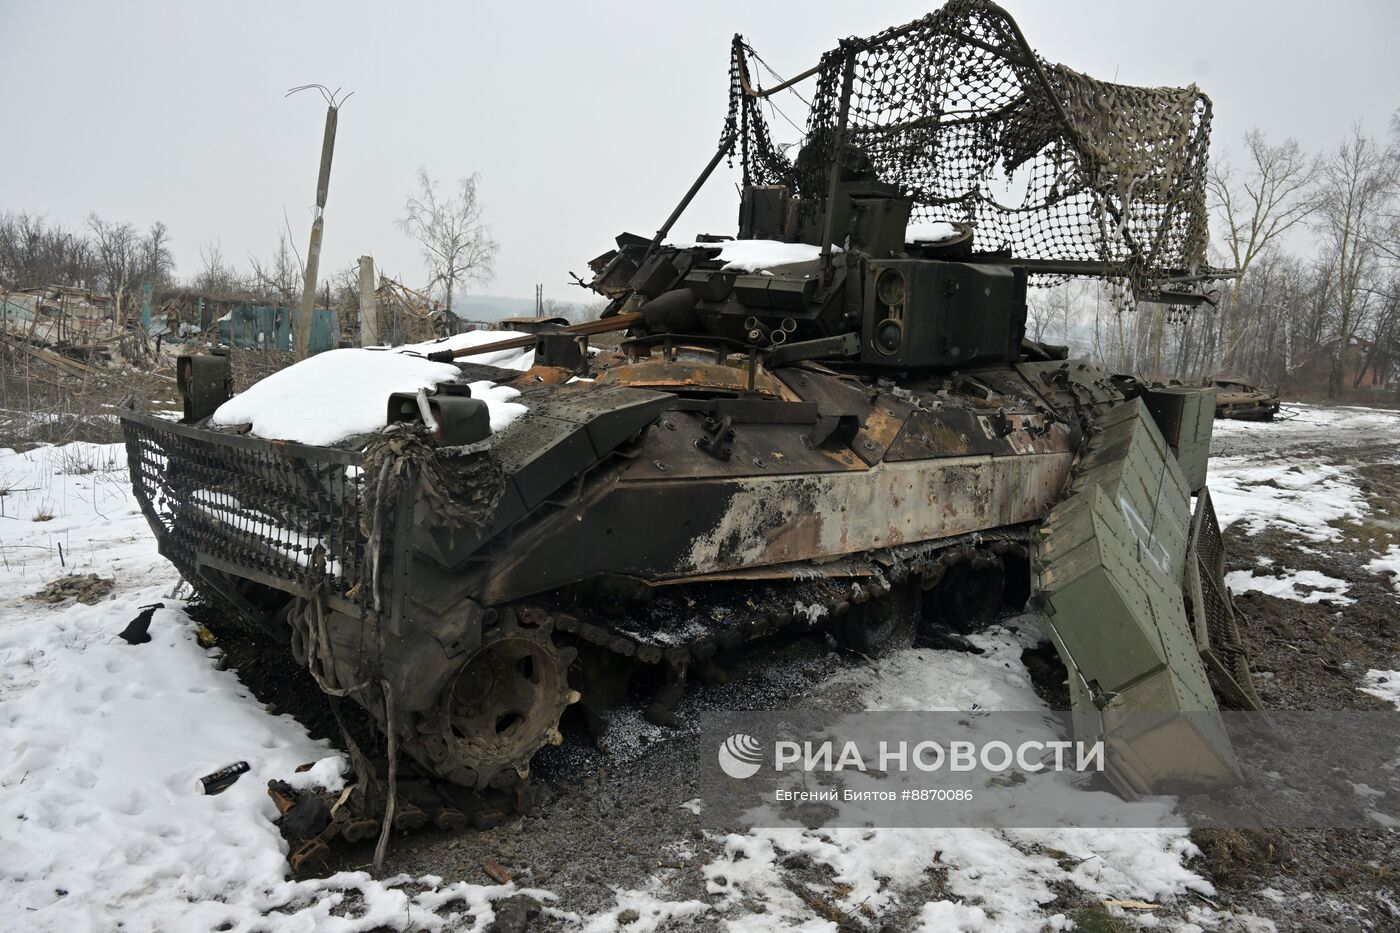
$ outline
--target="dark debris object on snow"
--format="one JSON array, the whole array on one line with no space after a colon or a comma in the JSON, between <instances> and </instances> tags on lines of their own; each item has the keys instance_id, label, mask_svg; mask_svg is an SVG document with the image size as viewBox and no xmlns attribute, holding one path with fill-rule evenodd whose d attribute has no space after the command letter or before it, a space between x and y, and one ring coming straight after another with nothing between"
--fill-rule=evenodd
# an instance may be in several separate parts
<instances>
[{"instance_id":1,"label":"dark debris object on snow","mask_svg":"<svg viewBox=\"0 0 1400 933\"><path fill-rule=\"evenodd\" d=\"M148 630L155 611L164 607L164 603L157 603L142 607L139 613L118 636L133 645L146 643L151 640Z\"/></svg>"},{"instance_id":2,"label":"dark debris object on snow","mask_svg":"<svg viewBox=\"0 0 1400 933\"><path fill-rule=\"evenodd\" d=\"M332 817L330 809L320 797L310 794L299 796L289 810L284 814L282 826L285 834L293 838L309 838L319 835L329 824Z\"/></svg>"}]
</instances>

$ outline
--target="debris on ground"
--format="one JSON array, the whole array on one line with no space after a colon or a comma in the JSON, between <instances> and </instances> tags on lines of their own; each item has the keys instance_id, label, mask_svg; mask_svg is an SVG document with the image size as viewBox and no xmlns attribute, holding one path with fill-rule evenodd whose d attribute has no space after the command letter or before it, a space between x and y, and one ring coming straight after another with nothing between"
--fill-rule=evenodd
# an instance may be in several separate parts
<instances>
[{"instance_id":1,"label":"debris on ground","mask_svg":"<svg viewBox=\"0 0 1400 933\"><path fill-rule=\"evenodd\" d=\"M1231 418L1245 420L1272 420L1281 408L1277 388L1270 386L1259 386L1239 376L1217 375L1205 378L1204 384L1216 388L1216 419Z\"/></svg>"},{"instance_id":2,"label":"debris on ground","mask_svg":"<svg viewBox=\"0 0 1400 933\"><path fill-rule=\"evenodd\" d=\"M497 902L495 906L496 917L488 933L524 933L533 919L539 916L543 905L539 901L526 895L516 895Z\"/></svg>"},{"instance_id":3,"label":"debris on ground","mask_svg":"<svg viewBox=\"0 0 1400 933\"><path fill-rule=\"evenodd\" d=\"M85 574L70 574L51 581L40 592L30 595L30 599L51 604L59 604L72 600L89 605L98 603L112 592L115 584L114 579L101 577L93 573Z\"/></svg>"},{"instance_id":4,"label":"debris on ground","mask_svg":"<svg viewBox=\"0 0 1400 933\"><path fill-rule=\"evenodd\" d=\"M200 793L207 796L217 795L232 786L241 776L249 771L250 767L247 761L239 761L200 777L197 782L197 787Z\"/></svg>"}]
</instances>

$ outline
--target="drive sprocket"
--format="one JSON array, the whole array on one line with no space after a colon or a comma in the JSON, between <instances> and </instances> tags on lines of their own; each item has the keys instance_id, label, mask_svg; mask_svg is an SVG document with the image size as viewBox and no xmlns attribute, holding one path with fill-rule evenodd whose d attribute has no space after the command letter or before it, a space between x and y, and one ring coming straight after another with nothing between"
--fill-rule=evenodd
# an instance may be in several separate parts
<instances>
[{"instance_id":1,"label":"drive sprocket","mask_svg":"<svg viewBox=\"0 0 1400 933\"><path fill-rule=\"evenodd\" d=\"M481 644L450 682L434 706L418 716L414 733L403 737L403 750L425 767L459 785L479 790L512 788L528 779L530 758L542 745L560 743L559 720L565 709L580 698L569 686L567 673L577 650L556 646L552 638L553 620L541 611L503 609L496 613L494 623L483 631Z\"/></svg>"}]
</instances>

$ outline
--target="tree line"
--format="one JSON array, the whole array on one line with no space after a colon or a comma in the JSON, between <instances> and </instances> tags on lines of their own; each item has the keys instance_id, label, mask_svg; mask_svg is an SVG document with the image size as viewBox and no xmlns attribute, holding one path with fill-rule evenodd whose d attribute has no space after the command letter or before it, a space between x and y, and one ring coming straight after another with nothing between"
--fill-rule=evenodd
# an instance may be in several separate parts
<instances>
[{"instance_id":1,"label":"tree line","mask_svg":"<svg viewBox=\"0 0 1400 933\"><path fill-rule=\"evenodd\" d=\"M174 263L170 250L171 235L165 225L158 221L142 232L129 223L110 222L92 213L81 228L69 229L33 214L4 212L0 214L0 283L12 288L57 285L84 288L111 295L136 287L148 280L157 285L167 285L173 277Z\"/></svg>"},{"instance_id":2,"label":"tree line","mask_svg":"<svg viewBox=\"0 0 1400 933\"><path fill-rule=\"evenodd\" d=\"M156 290L183 288L218 297L291 305L299 301L303 288L303 261L284 230L275 251L268 257L250 256L241 264L228 258L217 240L201 245L199 266L184 278L177 278L169 229L159 220L145 230L90 213L82 226L69 228L28 212L0 212L0 290L63 285L119 297L151 284ZM449 310L464 284L487 284L492 279L498 244L491 238L478 192L479 175L463 176L446 195L424 169L420 170L397 226L418 244L428 275L423 291L440 299ZM318 291L336 307L354 307L358 300L358 265L353 263L322 278Z\"/></svg>"}]
</instances>

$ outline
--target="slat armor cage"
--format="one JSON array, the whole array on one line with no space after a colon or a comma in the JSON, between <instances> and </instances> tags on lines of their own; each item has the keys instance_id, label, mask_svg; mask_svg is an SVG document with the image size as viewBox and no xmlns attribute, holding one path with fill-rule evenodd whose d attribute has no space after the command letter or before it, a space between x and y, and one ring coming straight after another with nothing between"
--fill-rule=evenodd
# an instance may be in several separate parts
<instances>
[{"instance_id":1,"label":"slat armor cage","mask_svg":"<svg viewBox=\"0 0 1400 933\"><path fill-rule=\"evenodd\" d=\"M121 416L132 483L141 509L158 536L159 549L197 589L207 590L210 585L200 568L226 571L293 594L308 595L318 590L364 606L363 588L356 585L365 572L366 538L360 527L360 504L363 497L362 455L358 452L273 441L194 428L134 411Z\"/></svg>"}]
</instances>

